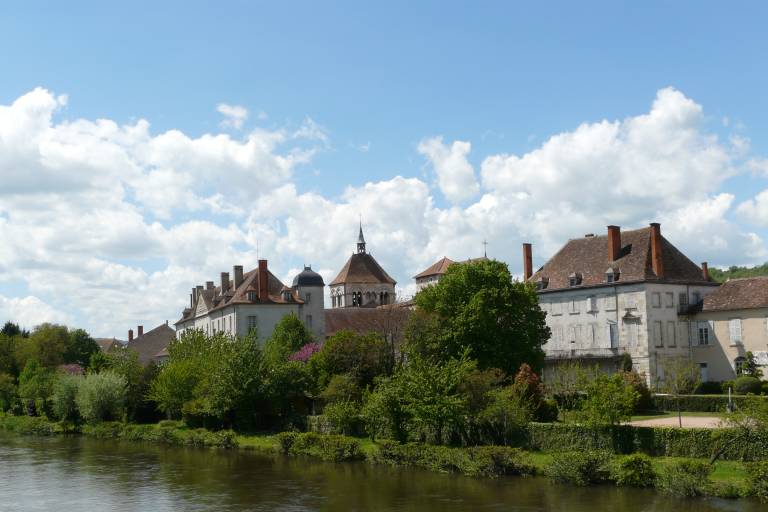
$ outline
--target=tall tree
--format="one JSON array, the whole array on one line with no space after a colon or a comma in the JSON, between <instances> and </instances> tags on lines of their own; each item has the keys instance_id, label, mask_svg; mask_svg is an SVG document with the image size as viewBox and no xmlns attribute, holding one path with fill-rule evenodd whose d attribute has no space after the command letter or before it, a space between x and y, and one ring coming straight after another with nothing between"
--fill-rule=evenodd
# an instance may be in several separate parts
<instances>
[{"instance_id":1,"label":"tall tree","mask_svg":"<svg viewBox=\"0 0 768 512\"><path fill-rule=\"evenodd\" d=\"M69 336L67 349L63 356L66 363L75 363L85 367L89 365L91 356L100 350L99 346L91 336L83 329L74 329L69 332Z\"/></svg>"},{"instance_id":2,"label":"tall tree","mask_svg":"<svg viewBox=\"0 0 768 512\"><path fill-rule=\"evenodd\" d=\"M49 368L55 367L65 362L65 355L68 350L70 341L69 332L65 326L54 324L45 323L36 327L28 338L24 339L16 339L19 341L16 346L16 354L18 367L22 368L31 360L36 360L43 366Z\"/></svg>"},{"instance_id":3,"label":"tall tree","mask_svg":"<svg viewBox=\"0 0 768 512\"><path fill-rule=\"evenodd\" d=\"M549 330L545 323L545 313L540 309L535 288L531 285L513 280L506 263L488 260L451 265L438 283L423 289L415 297L416 306L425 314L434 316L439 320L432 323L432 335L427 338L441 356L459 358L468 348L481 369L497 367L512 375L525 362L536 368L540 368L543 362L544 353L541 347L549 337ZM411 346L420 344L419 340L409 337L408 342Z\"/></svg>"},{"instance_id":4,"label":"tall tree","mask_svg":"<svg viewBox=\"0 0 768 512\"><path fill-rule=\"evenodd\" d=\"M288 357L305 345L313 341L312 335L301 320L294 313L290 313L282 318L275 327L272 334L265 344L264 349L264 356L266 360L274 363L287 361Z\"/></svg>"}]
</instances>

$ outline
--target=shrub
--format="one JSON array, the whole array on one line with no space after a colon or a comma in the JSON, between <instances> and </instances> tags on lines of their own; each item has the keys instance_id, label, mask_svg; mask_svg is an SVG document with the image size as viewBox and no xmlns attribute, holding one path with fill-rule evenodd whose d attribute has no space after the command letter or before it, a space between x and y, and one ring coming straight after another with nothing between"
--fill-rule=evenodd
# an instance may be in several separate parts
<instances>
[{"instance_id":1,"label":"shrub","mask_svg":"<svg viewBox=\"0 0 768 512\"><path fill-rule=\"evenodd\" d=\"M473 447L464 449L472 462L471 466L462 468L462 472L469 476L495 477L502 475L535 475L535 468L525 453L521 449L502 446L483 446L481 447ZM458 447L453 450L463 450Z\"/></svg>"},{"instance_id":2,"label":"shrub","mask_svg":"<svg viewBox=\"0 0 768 512\"><path fill-rule=\"evenodd\" d=\"M636 411L650 410L652 407L652 403L651 394L644 378L635 371L629 370L620 373L625 383L632 387L637 394L637 400L634 409Z\"/></svg>"},{"instance_id":3,"label":"shrub","mask_svg":"<svg viewBox=\"0 0 768 512\"><path fill-rule=\"evenodd\" d=\"M127 384L125 378L109 370L100 373L87 375L80 383L77 393L76 402L81 415L85 421L91 423L102 421L123 419L127 389Z\"/></svg>"},{"instance_id":4,"label":"shrub","mask_svg":"<svg viewBox=\"0 0 768 512\"><path fill-rule=\"evenodd\" d=\"M768 395L768 381L763 381L761 384L761 394L764 395Z\"/></svg>"},{"instance_id":5,"label":"shrub","mask_svg":"<svg viewBox=\"0 0 768 512\"><path fill-rule=\"evenodd\" d=\"M699 412L725 412L728 404L727 388L724 395L684 395L679 397L680 407L680 411ZM677 402L674 396L666 395L655 395L653 399L655 409L662 411L677 411ZM739 408L743 406L749 397L738 395L733 395L732 399L735 405ZM768 398L759 398L762 400L768 400Z\"/></svg>"},{"instance_id":6,"label":"shrub","mask_svg":"<svg viewBox=\"0 0 768 512\"><path fill-rule=\"evenodd\" d=\"M712 469L710 465L705 462L694 460L682 460L673 462L663 467L658 476L658 488L664 493L681 497L692 497L704 494L704 490L709 484L708 477Z\"/></svg>"},{"instance_id":7,"label":"shrub","mask_svg":"<svg viewBox=\"0 0 768 512\"><path fill-rule=\"evenodd\" d=\"M327 405L324 410L324 415L332 425L335 432L347 435L357 434L360 429L360 403L345 400L332 403Z\"/></svg>"},{"instance_id":8,"label":"shrub","mask_svg":"<svg viewBox=\"0 0 768 512\"><path fill-rule=\"evenodd\" d=\"M619 374L608 375L600 373L584 384L587 397L582 404L582 415L585 422L592 425L615 425L630 418L639 398L638 392Z\"/></svg>"},{"instance_id":9,"label":"shrub","mask_svg":"<svg viewBox=\"0 0 768 512\"><path fill-rule=\"evenodd\" d=\"M536 421L546 423L554 422L558 419L559 411L557 401L553 399L545 399L540 402L536 410L535 415Z\"/></svg>"},{"instance_id":10,"label":"shrub","mask_svg":"<svg viewBox=\"0 0 768 512\"><path fill-rule=\"evenodd\" d=\"M295 455L310 455L331 462L339 462L353 460L362 460L364 456L359 443L356 439L338 435L324 435L311 432L303 433L285 432L277 435L278 449L281 453Z\"/></svg>"},{"instance_id":11,"label":"shrub","mask_svg":"<svg viewBox=\"0 0 768 512\"><path fill-rule=\"evenodd\" d=\"M725 383L710 381L704 381L706 382L701 382L695 391L695 394L706 395L718 395L722 393L727 393L727 388L723 391L723 384Z\"/></svg>"},{"instance_id":12,"label":"shrub","mask_svg":"<svg viewBox=\"0 0 768 512\"><path fill-rule=\"evenodd\" d=\"M652 487L655 483L656 476L653 467L651 458L647 455L643 454L633 454L616 460L611 466L611 479L615 481L617 485L621 486L642 487Z\"/></svg>"},{"instance_id":13,"label":"shrub","mask_svg":"<svg viewBox=\"0 0 768 512\"><path fill-rule=\"evenodd\" d=\"M768 502L768 461L764 460L747 464L746 466L749 478L749 483L753 494L762 502Z\"/></svg>"},{"instance_id":14,"label":"shrub","mask_svg":"<svg viewBox=\"0 0 768 512\"><path fill-rule=\"evenodd\" d=\"M760 380L755 377L748 376L744 375L737 378L734 383L734 390L736 393L743 394L751 393L756 395L760 394L761 390L761 384Z\"/></svg>"},{"instance_id":15,"label":"shrub","mask_svg":"<svg viewBox=\"0 0 768 512\"><path fill-rule=\"evenodd\" d=\"M718 481L716 482L710 482L704 491L708 496L713 496L726 499L736 499L747 496L750 490L732 482L726 482Z\"/></svg>"},{"instance_id":16,"label":"shrub","mask_svg":"<svg viewBox=\"0 0 768 512\"><path fill-rule=\"evenodd\" d=\"M733 390L734 384L734 380L730 380L726 381L721 382L721 390L723 395L727 395L729 391L729 388L732 392Z\"/></svg>"},{"instance_id":17,"label":"shrub","mask_svg":"<svg viewBox=\"0 0 768 512\"><path fill-rule=\"evenodd\" d=\"M612 457L606 451L584 451L562 452L554 454L553 458L546 468L547 474L556 481L582 486L606 481L609 476L609 463Z\"/></svg>"},{"instance_id":18,"label":"shrub","mask_svg":"<svg viewBox=\"0 0 768 512\"><path fill-rule=\"evenodd\" d=\"M77 376L69 375L60 375L57 379L54 388L52 398L52 411L55 417L60 420L74 422L78 420L79 415L76 403L76 397L79 385L82 378Z\"/></svg>"},{"instance_id":19,"label":"shrub","mask_svg":"<svg viewBox=\"0 0 768 512\"><path fill-rule=\"evenodd\" d=\"M18 434L27 435L49 436L57 433L57 427L55 423L51 422L46 419L41 417L13 416L9 414L0 413L0 427Z\"/></svg>"}]
</instances>

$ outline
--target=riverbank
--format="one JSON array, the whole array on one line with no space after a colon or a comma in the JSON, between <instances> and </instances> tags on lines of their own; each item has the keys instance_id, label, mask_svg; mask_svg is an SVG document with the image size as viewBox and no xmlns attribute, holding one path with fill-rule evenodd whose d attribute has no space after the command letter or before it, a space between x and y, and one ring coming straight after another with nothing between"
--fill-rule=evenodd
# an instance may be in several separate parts
<instances>
[{"instance_id":1,"label":"riverbank","mask_svg":"<svg viewBox=\"0 0 768 512\"><path fill-rule=\"evenodd\" d=\"M506 475L528 476L533 475L545 476L559 482L580 485L603 484L655 487L669 494L681 496L713 496L725 498L744 498L761 493L749 473L747 464L737 461L718 461L709 467L704 459L674 457L649 457L642 455L614 455L605 451L547 452L525 450L501 446L463 447L434 446L414 443L402 444L390 441L373 442L369 439L312 433L292 433L249 435L226 431L213 431L189 428L181 422L169 421L148 425L113 423L79 426L51 422L43 418L0 415L0 428L20 434L37 435L82 435L95 438L146 442L172 445L250 450L272 455L307 456L331 462L361 461L392 466L421 468L444 473L458 473L473 477L494 478Z\"/></svg>"}]
</instances>

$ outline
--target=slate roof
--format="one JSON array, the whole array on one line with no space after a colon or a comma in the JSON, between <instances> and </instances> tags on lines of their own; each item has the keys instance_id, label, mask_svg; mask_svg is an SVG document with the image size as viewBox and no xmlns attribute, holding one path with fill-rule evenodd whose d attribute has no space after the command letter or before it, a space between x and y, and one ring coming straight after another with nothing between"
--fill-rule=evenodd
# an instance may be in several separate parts
<instances>
[{"instance_id":1,"label":"slate roof","mask_svg":"<svg viewBox=\"0 0 768 512\"><path fill-rule=\"evenodd\" d=\"M107 352L115 348L119 348L123 346L123 344L115 338L96 338L95 340L97 344L103 352Z\"/></svg>"},{"instance_id":2,"label":"slate roof","mask_svg":"<svg viewBox=\"0 0 768 512\"><path fill-rule=\"evenodd\" d=\"M176 332L166 324L161 325L135 338L126 347L137 352L139 361L142 365L146 365L153 361L158 361L157 355L175 338Z\"/></svg>"},{"instance_id":3,"label":"slate roof","mask_svg":"<svg viewBox=\"0 0 768 512\"><path fill-rule=\"evenodd\" d=\"M768 276L758 277L731 279L722 284L717 290L708 295L704 298L702 311L706 312L711 311L722 311L746 309L768 308Z\"/></svg>"},{"instance_id":4,"label":"slate roof","mask_svg":"<svg viewBox=\"0 0 768 512\"><path fill-rule=\"evenodd\" d=\"M248 299L249 292L256 292L258 297L259 283L258 268L257 268L243 274L243 281L239 287L233 290L234 286L234 280L230 280L227 292L222 294L220 285L209 289L202 289L191 308L185 308L180 319L174 324L177 325L193 318L199 302L203 301L208 312L214 311L235 304L254 304L263 303L257 299L255 302ZM291 300L286 300L282 292L287 287L267 269L267 283L268 299L265 303L283 304L290 303L303 304L304 302L296 290L291 290Z\"/></svg>"},{"instance_id":5,"label":"slate roof","mask_svg":"<svg viewBox=\"0 0 768 512\"><path fill-rule=\"evenodd\" d=\"M330 284L331 286L335 285L348 283L363 284L390 284L395 285L396 281L391 277L387 273L378 263L373 256L367 253L354 253L348 260L337 276Z\"/></svg>"},{"instance_id":6,"label":"slate roof","mask_svg":"<svg viewBox=\"0 0 768 512\"><path fill-rule=\"evenodd\" d=\"M608 236L587 236L583 238L569 240L546 264L533 274L529 281L537 282L542 278L548 278L548 286L539 293L563 289L649 281L676 283L705 284L711 282L704 279L701 268L693 262L662 236L662 255L664 274L662 279L653 272L651 260L651 228L621 231L621 247L618 260L610 261L608 254ZM614 283L606 283L606 271L610 268L619 273L619 279ZM570 287L570 278L572 274L581 274L581 284L575 287Z\"/></svg>"}]
</instances>

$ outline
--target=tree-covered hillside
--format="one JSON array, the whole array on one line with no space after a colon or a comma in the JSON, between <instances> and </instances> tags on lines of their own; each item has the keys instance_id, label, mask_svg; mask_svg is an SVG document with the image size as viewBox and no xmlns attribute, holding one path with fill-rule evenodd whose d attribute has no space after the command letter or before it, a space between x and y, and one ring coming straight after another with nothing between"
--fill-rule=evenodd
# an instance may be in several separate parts
<instances>
[{"instance_id":1,"label":"tree-covered hillside","mask_svg":"<svg viewBox=\"0 0 768 512\"><path fill-rule=\"evenodd\" d=\"M724 282L731 278L739 278L761 276L768 276L768 263L763 264L758 266L752 267L732 266L725 271L715 268L710 268L710 275L712 279L718 282Z\"/></svg>"}]
</instances>

